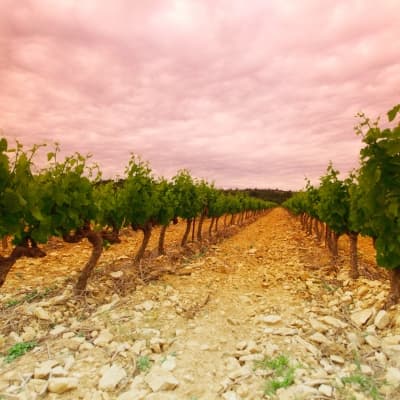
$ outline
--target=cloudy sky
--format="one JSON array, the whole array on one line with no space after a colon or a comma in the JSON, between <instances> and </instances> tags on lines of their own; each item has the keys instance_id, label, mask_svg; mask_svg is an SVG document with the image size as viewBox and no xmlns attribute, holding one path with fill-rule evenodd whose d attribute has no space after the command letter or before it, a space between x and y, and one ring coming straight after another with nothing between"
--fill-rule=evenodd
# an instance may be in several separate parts
<instances>
[{"instance_id":1,"label":"cloudy sky","mask_svg":"<svg viewBox=\"0 0 400 400\"><path fill-rule=\"evenodd\" d=\"M214 180L219 187L265 187L295 189L303 187L305 176L315 180L324 172L330 159L343 172L357 165L360 140L353 132L356 113L362 110L374 117L385 112L400 100L400 0L390 0L142 0L0 0L0 133L12 141L17 138L25 144L59 141L64 152L90 152L101 165L106 176L122 175L130 153L134 152L149 161L157 174L171 176L179 169L188 167L194 176Z\"/></svg>"}]
</instances>

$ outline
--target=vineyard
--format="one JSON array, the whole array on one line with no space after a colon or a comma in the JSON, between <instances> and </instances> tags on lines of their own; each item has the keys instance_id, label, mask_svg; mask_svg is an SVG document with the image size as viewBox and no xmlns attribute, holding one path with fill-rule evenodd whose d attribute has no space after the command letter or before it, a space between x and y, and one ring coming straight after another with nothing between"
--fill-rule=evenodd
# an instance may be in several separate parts
<instances>
[{"instance_id":1,"label":"vineyard","mask_svg":"<svg viewBox=\"0 0 400 400\"><path fill-rule=\"evenodd\" d=\"M143 233L143 240L133 259L136 265L142 260L154 226L162 226L159 236L158 254L165 254L164 237L169 224L181 218L186 221L186 229L180 245L185 247L192 228L192 238L201 243L203 239L203 222L206 217L212 217L207 237L218 232L218 225L223 216L224 229L227 225L227 217L230 216L229 225L242 224L249 219L253 218L275 204L242 195L226 195L204 180L193 179L188 171L181 171L170 181L160 178L155 178L149 165L134 156L130 159L122 181L102 181L98 165L89 165L89 158L78 154L67 157L61 163L57 159L59 148L47 154L48 165L36 172L33 162L37 152L44 146L35 146L27 152L20 143L10 149L6 140L2 139L0 143L0 236L4 238L2 247L8 247L7 236L11 236L14 247L9 256L0 256L0 288L4 283L8 273L17 260L22 257L42 258L47 254L37 244L46 243L50 237L58 237L69 243L77 243L86 238L92 246L92 252L75 285L75 293L80 294L85 290L88 280L102 253L103 247L120 242L119 231L126 226ZM195 235L196 219L198 224Z\"/></svg>"},{"instance_id":2,"label":"vineyard","mask_svg":"<svg viewBox=\"0 0 400 400\"><path fill-rule=\"evenodd\" d=\"M376 263L390 271L391 288L387 301L387 306L398 303L400 298L400 122L392 128L380 128L379 121L372 121L363 114L359 114L360 122L355 131L361 136L365 146L360 153L361 164L359 169L353 172L344 180L339 179L339 173L330 163L325 174L320 180L320 185L315 187L308 182L305 190L298 193L286 202L286 207L300 217L301 224L308 234L314 233L320 242L323 237L332 254L332 264L335 265L338 254L338 238L345 234L349 237L351 261L351 277L355 279L359 276L358 267L357 242L360 234L372 237L376 250ZM394 123L400 110L400 104L388 112L388 121Z\"/></svg>"},{"instance_id":3,"label":"vineyard","mask_svg":"<svg viewBox=\"0 0 400 400\"><path fill-rule=\"evenodd\" d=\"M295 399L400 400L400 147L399 105L390 110L385 128L361 114L357 132L363 140L359 167L343 180L331 162L317 186L308 181L305 188L283 203L283 207L242 194L218 190L212 183L192 177L187 170L178 171L171 180L155 176L149 164L132 155L122 179L103 180L99 166L77 153L61 160L58 145L51 152L39 145L27 150L18 142L14 148L4 139L0 140L0 236L3 240L0 256L0 399L167 400L224 400ZM45 154L47 163L39 162Z\"/></svg>"}]
</instances>

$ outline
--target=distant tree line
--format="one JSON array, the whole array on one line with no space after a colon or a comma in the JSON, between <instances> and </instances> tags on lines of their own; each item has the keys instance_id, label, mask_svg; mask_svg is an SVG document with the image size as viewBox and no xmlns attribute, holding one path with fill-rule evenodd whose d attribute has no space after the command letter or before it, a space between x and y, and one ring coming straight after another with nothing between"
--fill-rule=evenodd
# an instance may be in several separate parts
<instances>
[{"instance_id":1,"label":"distant tree line","mask_svg":"<svg viewBox=\"0 0 400 400\"><path fill-rule=\"evenodd\" d=\"M229 189L223 190L229 194L235 194L242 193L249 196L261 199L265 201L269 201L281 204L287 200L292 197L296 193L292 191L288 191L277 189L269 189L248 188L244 189Z\"/></svg>"}]
</instances>

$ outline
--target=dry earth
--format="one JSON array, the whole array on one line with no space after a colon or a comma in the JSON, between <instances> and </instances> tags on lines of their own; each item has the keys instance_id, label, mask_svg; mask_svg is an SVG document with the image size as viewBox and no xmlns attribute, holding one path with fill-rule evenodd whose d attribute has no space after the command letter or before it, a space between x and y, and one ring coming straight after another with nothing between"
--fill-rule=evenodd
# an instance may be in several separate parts
<instances>
[{"instance_id":1,"label":"dry earth","mask_svg":"<svg viewBox=\"0 0 400 400\"><path fill-rule=\"evenodd\" d=\"M384 311L383 305L388 289L387 281L372 264L370 243L364 240L361 246L362 277L354 282L348 278L348 261L345 239L342 243L339 273L331 268L327 250L301 231L298 222L282 209L276 209L227 239L179 259L177 247L184 226L172 227L168 235L169 253L167 257L153 258L143 264L141 272L135 274L127 256L134 251L139 236L128 235L123 242L105 253L90 286L90 295L83 299L73 298L68 284L72 273L80 268L90 249L80 244L78 257L75 248L56 241L47 246L49 256L42 260L23 260L15 267L2 291L0 353L0 399L168 400L297 399L400 399L400 307ZM7 352L21 341L36 343L34 349L8 363ZM170 271L157 280L142 284L157 268Z\"/></svg>"}]
</instances>

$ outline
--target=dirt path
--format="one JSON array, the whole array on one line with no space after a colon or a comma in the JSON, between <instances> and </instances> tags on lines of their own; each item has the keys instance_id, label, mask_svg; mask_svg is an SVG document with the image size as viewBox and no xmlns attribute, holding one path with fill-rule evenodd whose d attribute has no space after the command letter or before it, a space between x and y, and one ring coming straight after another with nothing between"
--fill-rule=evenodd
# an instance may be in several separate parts
<instances>
[{"instance_id":1,"label":"dirt path","mask_svg":"<svg viewBox=\"0 0 400 400\"><path fill-rule=\"evenodd\" d=\"M192 255L178 272L126 293L125 297L113 296L100 306L90 299L83 305L66 295L17 306L14 317L25 323L15 324L15 331L3 339L3 351L20 339L37 341L38 347L10 364L0 364L0 397L18 399L48 398L53 399L121 400L136 399L228 400L273 398L286 399L400 399L400 325L399 308L395 307L387 313L381 310L387 289L386 282L361 278L355 283L348 279L347 256L343 252L340 272L335 276L331 270L327 250L301 232L296 221L282 209L276 209L230 238L210 248L206 254Z\"/></svg>"}]
</instances>

